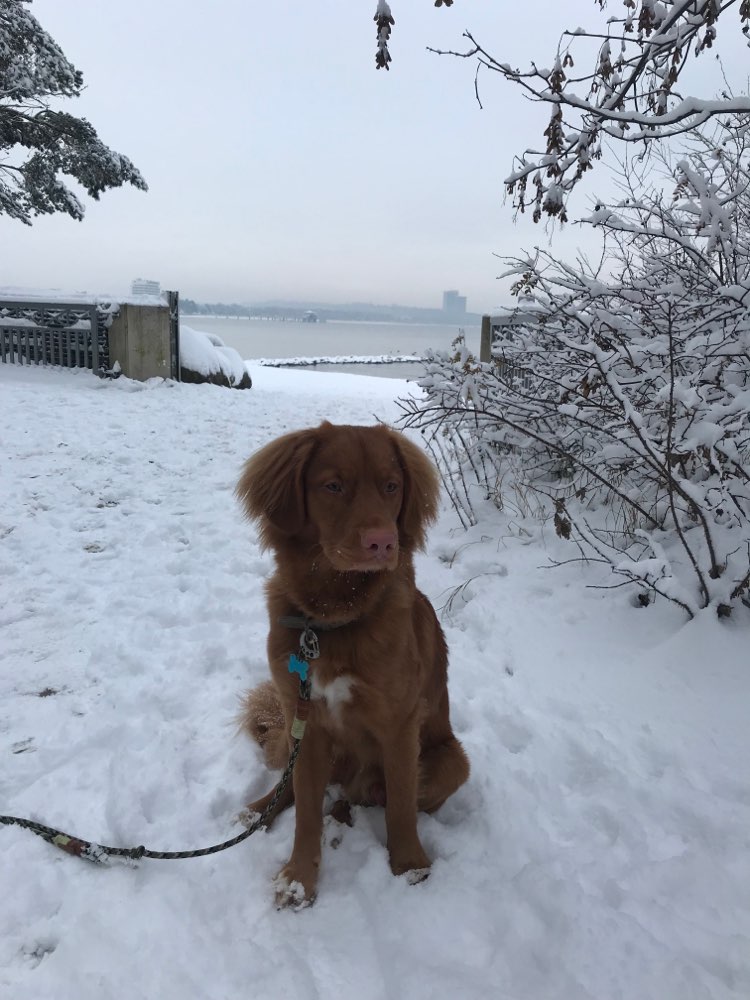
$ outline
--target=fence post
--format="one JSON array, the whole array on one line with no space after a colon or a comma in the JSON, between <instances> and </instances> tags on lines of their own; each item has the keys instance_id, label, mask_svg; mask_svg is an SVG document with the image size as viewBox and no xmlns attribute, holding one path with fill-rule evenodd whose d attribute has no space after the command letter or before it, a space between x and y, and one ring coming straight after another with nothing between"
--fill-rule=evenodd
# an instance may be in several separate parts
<instances>
[{"instance_id":1,"label":"fence post","mask_svg":"<svg viewBox=\"0 0 750 1000\"><path fill-rule=\"evenodd\" d=\"M98 307L95 305L90 307L89 312L89 316L91 339L91 369L94 373L98 373L100 368L99 347L99 320ZM84 349L84 357L86 353Z\"/></svg>"},{"instance_id":2,"label":"fence post","mask_svg":"<svg viewBox=\"0 0 750 1000\"><path fill-rule=\"evenodd\" d=\"M486 314L482 316L481 323L480 350L480 362L488 363L491 359L492 329L490 316Z\"/></svg>"},{"instance_id":3,"label":"fence post","mask_svg":"<svg viewBox=\"0 0 750 1000\"><path fill-rule=\"evenodd\" d=\"M179 291L168 291L164 293L167 297L169 308L170 332L171 376L174 381L181 381L180 344L179 319Z\"/></svg>"}]
</instances>

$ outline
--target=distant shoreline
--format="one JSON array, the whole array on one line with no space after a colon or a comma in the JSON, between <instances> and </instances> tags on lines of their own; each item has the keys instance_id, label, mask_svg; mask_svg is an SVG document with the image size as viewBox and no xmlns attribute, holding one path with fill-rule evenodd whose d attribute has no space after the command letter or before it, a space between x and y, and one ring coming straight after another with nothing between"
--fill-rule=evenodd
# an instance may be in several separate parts
<instances>
[{"instance_id":1,"label":"distant shoreline","mask_svg":"<svg viewBox=\"0 0 750 1000\"><path fill-rule=\"evenodd\" d=\"M424 319L399 319L393 320L384 318L372 319L361 318L357 319L351 319L341 316L323 319L317 322L304 322L300 318L289 316L274 316L194 313L180 312L180 318L186 320L198 320L205 319L227 321L244 321L278 323L302 323L313 328L319 325L336 324L361 324L391 326L429 326L440 325L460 327L471 327L480 325L480 317L475 321L444 320L440 321Z\"/></svg>"},{"instance_id":2,"label":"distant shoreline","mask_svg":"<svg viewBox=\"0 0 750 1000\"><path fill-rule=\"evenodd\" d=\"M340 356L321 356L277 358L255 358L247 360L254 364L266 367L312 367L320 365L375 365L412 364L423 363L428 359L417 355L381 355L373 356L344 355Z\"/></svg>"},{"instance_id":3,"label":"distant shoreline","mask_svg":"<svg viewBox=\"0 0 750 1000\"><path fill-rule=\"evenodd\" d=\"M336 320L324 323L264 321L226 316L184 315L180 325L215 336L226 346L237 350L244 360L289 363L291 359L305 359L294 366L303 365L310 370L324 370L330 363L356 365L361 372L374 374L380 370L389 377L418 368L421 360L435 350L455 353L457 338L463 335L467 349L475 354L479 350L480 326L415 323L398 323Z\"/></svg>"}]
</instances>

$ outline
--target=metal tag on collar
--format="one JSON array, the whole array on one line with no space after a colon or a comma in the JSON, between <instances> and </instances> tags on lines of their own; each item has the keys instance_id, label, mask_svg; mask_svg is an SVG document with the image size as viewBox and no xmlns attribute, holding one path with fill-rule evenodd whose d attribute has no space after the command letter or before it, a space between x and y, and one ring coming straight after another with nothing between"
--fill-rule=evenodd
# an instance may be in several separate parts
<instances>
[{"instance_id":1,"label":"metal tag on collar","mask_svg":"<svg viewBox=\"0 0 750 1000\"><path fill-rule=\"evenodd\" d=\"M318 636L308 624L300 635L300 652L305 660L310 661L319 658L320 653Z\"/></svg>"}]
</instances>

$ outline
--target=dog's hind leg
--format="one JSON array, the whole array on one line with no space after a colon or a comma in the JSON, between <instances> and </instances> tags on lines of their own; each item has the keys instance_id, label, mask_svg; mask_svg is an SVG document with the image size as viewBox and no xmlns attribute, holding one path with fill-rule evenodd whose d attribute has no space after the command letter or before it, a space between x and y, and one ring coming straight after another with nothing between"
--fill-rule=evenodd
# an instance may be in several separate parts
<instances>
[{"instance_id":1,"label":"dog's hind leg","mask_svg":"<svg viewBox=\"0 0 750 1000\"><path fill-rule=\"evenodd\" d=\"M280 769L285 767L289 758L289 748L283 712L275 685L269 680L250 691L244 699L239 724L263 749L267 765L271 769ZM258 819L269 805L275 793L275 788L261 798L249 804L239 817L242 822L249 826ZM277 815L293 804L294 800L292 781L290 779L277 804L264 825L269 827Z\"/></svg>"},{"instance_id":2,"label":"dog's hind leg","mask_svg":"<svg viewBox=\"0 0 750 1000\"><path fill-rule=\"evenodd\" d=\"M265 795L247 806L240 814L238 818L240 822L249 827L258 820L270 803L276 791L275 787ZM264 828L269 828L278 815L294 803L294 795L292 787L292 781L290 780L281 795L277 804L264 823Z\"/></svg>"},{"instance_id":3,"label":"dog's hind leg","mask_svg":"<svg viewBox=\"0 0 750 1000\"><path fill-rule=\"evenodd\" d=\"M442 743L432 745L422 749L419 762L419 780L418 809L430 813L436 811L445 801L452 794L466 781L469 775L469 761L459 741L452 735Z\"/></svg>"}]
</instances>

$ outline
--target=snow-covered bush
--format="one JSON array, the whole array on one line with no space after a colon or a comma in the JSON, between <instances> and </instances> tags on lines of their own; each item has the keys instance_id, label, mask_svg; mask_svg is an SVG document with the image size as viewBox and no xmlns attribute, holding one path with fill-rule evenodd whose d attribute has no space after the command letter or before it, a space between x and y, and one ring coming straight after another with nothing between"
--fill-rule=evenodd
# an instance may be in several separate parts
<instances>
[{"instance_id":1,"label":"snow-covered bush","mask_svg":"<svg viewBox=\"0 0 750 1000\"><path fill-rule=\"evenodd\" d=\"M750 151L734 120L731 124L732 145L696 136L694 145L672 168L676 183L670 192L654 187L608 208L599 204L588 221L606 233L607 249L598 271L564 265L545 253L510 262L516 293L525 303L495 343L492 364L479 364L461 348L453 358L434 356L421 383L428 393L424 403L406 404L405 422L424 430L442 468L453 501L465 521L474 520L473 489L480 488L486 497L502 500L512 463L515 488L548 497L558 533L576 540L583 556L607 562L614 572L644 591L653 590L680 604L690 616L710 605L725 615L750 587Z\"/></svg>"}]
</instances>

